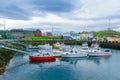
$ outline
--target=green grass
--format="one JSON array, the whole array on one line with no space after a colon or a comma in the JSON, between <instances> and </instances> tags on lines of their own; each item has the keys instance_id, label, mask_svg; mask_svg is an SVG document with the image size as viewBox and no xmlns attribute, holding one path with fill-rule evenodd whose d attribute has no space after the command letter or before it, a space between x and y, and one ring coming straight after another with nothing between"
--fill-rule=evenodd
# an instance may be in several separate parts
<instances>
[{"instance_id":1,"label":"green grass","mask_svg":"<svg viewBox=\"0 0 120 80\"><path fill-rule=\"evenodd\" d=\"M23 39L28 40L41 40L54 39L61 39L61 36L53 36L49 37L45 36L28 36Z\"/></svg>"}]
</instances>

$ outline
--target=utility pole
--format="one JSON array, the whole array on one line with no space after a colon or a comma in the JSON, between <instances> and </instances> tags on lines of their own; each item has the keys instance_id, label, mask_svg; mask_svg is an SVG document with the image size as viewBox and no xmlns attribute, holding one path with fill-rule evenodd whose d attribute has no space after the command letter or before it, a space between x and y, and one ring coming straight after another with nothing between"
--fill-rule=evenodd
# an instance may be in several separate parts
<instances>
[{"instance_id":1,"label":"utility pole","mask_svg":"<svg viewBox=\"0 0 120 80\"><path fill-rule=\"evenodd\" d=\"M4 39L6 39L6 21L4 19L4 32L5 30L4 35Z\"/></svg>"},{"instance_id":2,"label":"utility pole","mask_svg":"<svg viewBox=\"0 0 120 80\"><path fill-rule=\"evenodd\" d=\"M108 24L108 29L110 29L111 25L110 27L111 23L111 19L109 17Z\"/></svg>"},{"instance_id":3,"label":"utility pole","mask_svg":"<svg viewBox=\"0 0 120 80\"><path fill-rule=\"evenodd\" d=\"M54 42L53 31L53 24L52 27L52 39Z\"/></svg>"},{"instance_id":4,"label":"utility pole","mask_svg":"<svg viewBox=\"0 0 120 80\"><path fill-rule=\"evenodd\" d=\"M53 35L53 24L52 26L52 37Z\"/></svg>"}]
</instances>

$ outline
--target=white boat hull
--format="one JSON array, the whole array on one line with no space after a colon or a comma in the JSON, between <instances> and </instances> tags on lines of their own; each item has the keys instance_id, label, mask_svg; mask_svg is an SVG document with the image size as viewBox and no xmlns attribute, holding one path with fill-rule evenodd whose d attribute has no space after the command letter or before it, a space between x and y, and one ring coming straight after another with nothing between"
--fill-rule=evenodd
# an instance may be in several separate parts
<instances>
[{"instance_id":1,"label":"white boat hull","mask_svg":"<svg viewBox=\"0 0 120 80\"><path fill-rule=\"evenodd\" d=\"M99 52L92 52L88 53L89 58L90 57L94 57L105 56L111 56L112 54L111 53Z\"/></svg>"},{"instance_id":2,"label":"white boat hull","mask_svg":"<svg viewBox=\"0 0 120 80\"><path fill-rule=\"evenodd\" d=\"M86 57L87 55L87 53L85 54L86 53L82 54L84 53L81 53L77 54L63 54L60 56L65 57L69 57L67 58L71 57L69 58L76 57Z\"/></svg>"}]
</instances>

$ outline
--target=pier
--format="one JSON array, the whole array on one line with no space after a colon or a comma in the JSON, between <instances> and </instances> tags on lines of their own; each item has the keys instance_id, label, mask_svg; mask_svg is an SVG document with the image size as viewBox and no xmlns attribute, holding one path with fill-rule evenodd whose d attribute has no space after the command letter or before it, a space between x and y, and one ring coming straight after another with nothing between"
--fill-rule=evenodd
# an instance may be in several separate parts
<instances>
[{"instance_id":1,"label":"pier","mask_svg":"<svg viewBox=\"0 0 120 80\"><path fill-rule=\"evenodd\" d=\"M7 47L3 45L0 45L0 48L4 48L10 50L21 53L28 54L30 53L20 50L19 50L12 48Z\"/></svg>"}]
</instances>

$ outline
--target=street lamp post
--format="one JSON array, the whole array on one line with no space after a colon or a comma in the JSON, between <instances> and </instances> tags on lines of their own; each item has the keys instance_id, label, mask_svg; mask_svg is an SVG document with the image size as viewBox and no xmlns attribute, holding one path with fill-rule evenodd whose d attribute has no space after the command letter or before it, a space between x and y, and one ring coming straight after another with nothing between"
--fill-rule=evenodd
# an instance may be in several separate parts
<instances>
[{"instance_id":1,"label":"street lamp post","mask_svg":"<svg viewBox=\"0 0 120 80\"><path fill-rule=\"evenodd\" d=\"M5 30L4 35L4 39L6 39L6 21L4 19L4 32Z\"/></svg>"}]
</instances>

